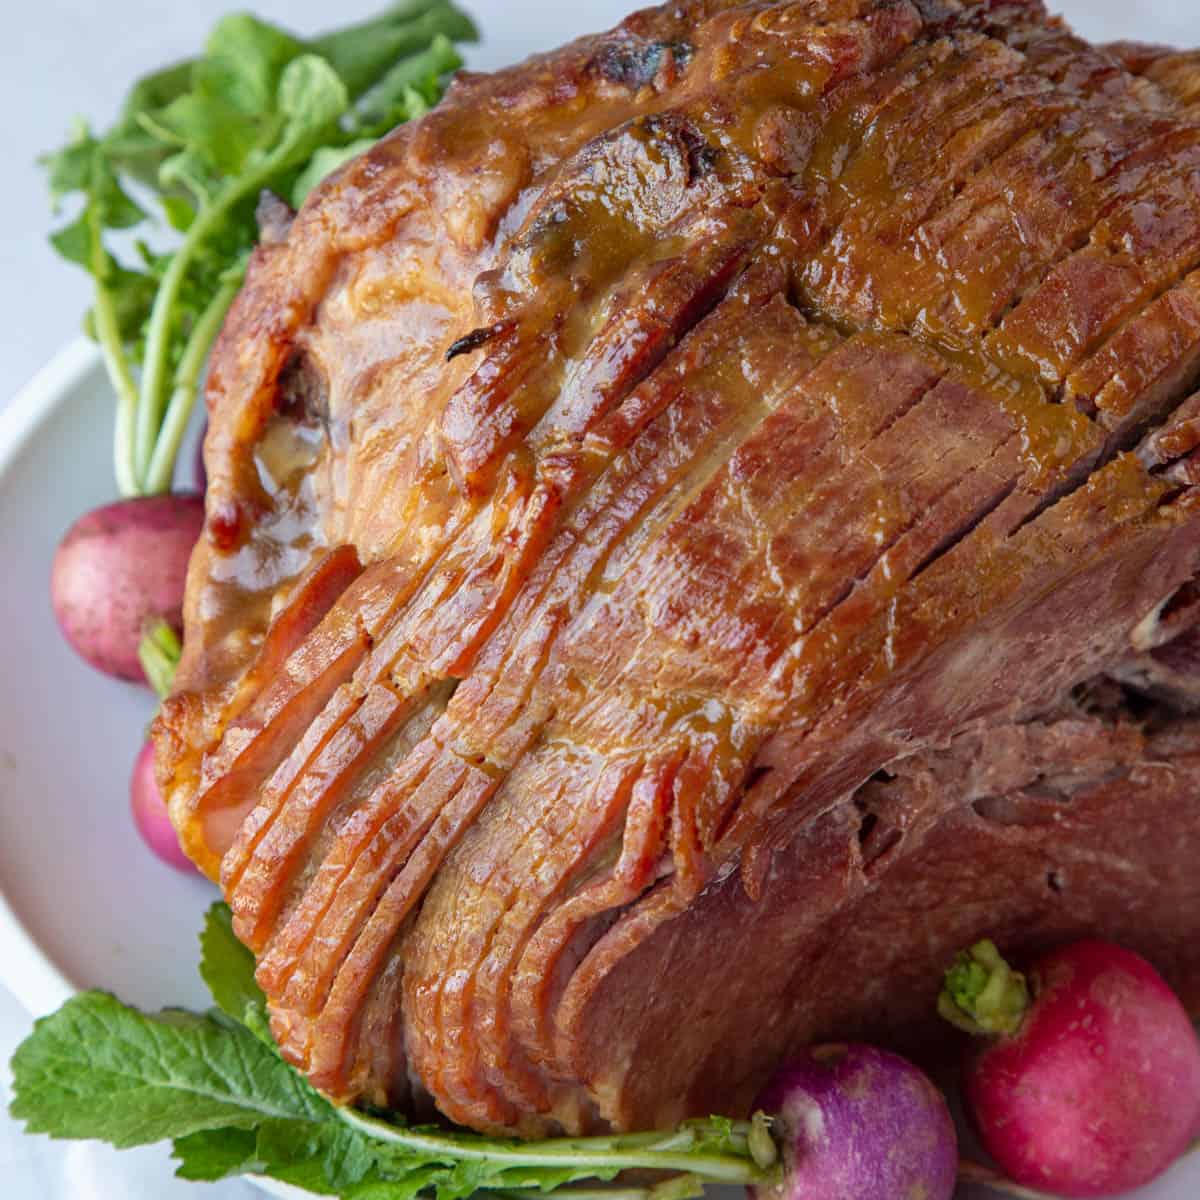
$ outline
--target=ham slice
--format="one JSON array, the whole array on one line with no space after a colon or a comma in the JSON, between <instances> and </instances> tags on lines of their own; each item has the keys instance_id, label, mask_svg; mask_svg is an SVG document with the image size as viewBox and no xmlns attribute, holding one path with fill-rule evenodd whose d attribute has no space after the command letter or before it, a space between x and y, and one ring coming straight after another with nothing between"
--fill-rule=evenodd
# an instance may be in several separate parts
<instances>
[{"instance_id":1,"label":"ham slice","mask_svg":"<svg viewBox=\"0 0 1200 1200\"><path fill-rule=\"evenodd\" d=\"M281 1051L334 1100L441 1113L468 1126L527 1135L670 1125L689 1115L742 1112L774 1062L813 1037L865 1037L923 1054L937 1047L932 1005L941 966L964 944L988 934L1016 953L1082 934L1116 937L1151 957L1197 1011L1200 1004L1200 401L1200 116L1195 56L1148 47L1090 47L1031 0L681 0L495 76L460 76L442 105L340 170L254 258L209 373L208 533L191 564L184 663L157 727L162 782L184 845L227 894L238 934L255 953Z\"/></svg>"}]
</instances>

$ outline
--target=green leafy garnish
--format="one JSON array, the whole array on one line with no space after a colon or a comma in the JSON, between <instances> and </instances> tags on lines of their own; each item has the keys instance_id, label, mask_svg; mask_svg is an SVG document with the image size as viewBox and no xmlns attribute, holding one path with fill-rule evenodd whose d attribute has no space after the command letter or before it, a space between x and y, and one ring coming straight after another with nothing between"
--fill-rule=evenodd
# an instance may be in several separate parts
<instances>
[{"instance_id":1,"label":"green leafy garnish","mask_svg":"<svg viewBox=\"0 0 1200 1200\"><path fill-rule=\"evenodd\" d=\"M453 43L476 38L474 24L449 0L407 0L364 23L306 41L248 14L231 14L216 25L201 57L160 70L134 85L113 128L98 136L81 122L68 144L44 160L54 205L68 199L76 215L50 238L57 251L92 274L95 294L85 328L99 343L117 398L115 464L118 486L124 496L167 491L209 350L240 284L257 235L255 211L259 195L266 190L299 204L321 179L396 125L421 115L440 98L447 76L462 63Z\"/></svg>"},{"instance_id":2,"label":"green leafy garnish","mask_svg":"<svg viewBox=\"0 0 1200 1200\"><path fill-rule=\"evenodd\" d=\"M227 905L218 903L209 908L200 937L201 958L199 971L217 1006L224 1014L243 1025L269 1044L273 1044L270 1039L266 998L255 980L255 962L253 954L239 941L233 931L231 912Z\"/></svg>"},{"instance_id":3,"label":"green leafy garnish","mask_svg":"<svg viewBox=\"0 0 1200 1200\"><path fill-rule=\"evenodd\" d=\"M36 1033L18 1048L13 1060L14 1075L21 1081L11 1111L34 1131L72 1138L102 1138L118 1148L126 1148L215 1128L253 1129L270 1120L319 1120L322 1101L269 1049L243 1030L212 1017L171 1010L152 1017L136 1012L106 993L90 992L73 998L61 1010L37 1024Z\"/></svg>"},{"instance_id":4,"label":"green leafy garnish","mask_svg":"<svg viewBox=\"0 0 1200 1200\"><path fill-rule=\"evenodd\" d=\"M426 1192L442 1200L459 1200L481 1190L516 1197L554 1192L572 1200L679 1200L699 1194L703 1182L752 1183L766 1178L762 1140L766 1123L738 1123L722 1118L687 1123L674 1132L524 1142L489 1138L462 1130L408 1125L398 1118L335 1108L281 1058L268 1033L266 1000L254 979L254 958L234 936L229 908L218 903L209 910L201 936L201 972L218 1008L204 1016L170 1009L153 1016L128 1007L104 992L85 992L39 1023L13 1057L14 1095L11 1113L31 1131L61 1138L97 1138L122 1149L170 1138L181 1177L206 1182L244 1174L266 1175L318 1194L365 1200L409 1200ZM597 1187L633 1170L655 1172L659 1183Z\"/></svg>"}]
</instances>

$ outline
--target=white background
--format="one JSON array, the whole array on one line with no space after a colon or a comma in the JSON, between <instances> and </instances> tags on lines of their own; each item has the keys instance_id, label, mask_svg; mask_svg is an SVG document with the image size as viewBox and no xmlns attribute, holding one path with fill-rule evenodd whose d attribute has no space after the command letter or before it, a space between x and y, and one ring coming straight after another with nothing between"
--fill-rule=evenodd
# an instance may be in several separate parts
<instances>
[{"instance_id":1,"label":"white background","mask_svg":"<svg viewBox=\"0 0 1200 1200\"><path fill-rule=\"evenodd\" d=\"M146 70L194 52L213 20L239 0L23 0L5 0L3 49L0 53L0 142L5 160L0 196L0 408L61 344L76 334L89 295L85 276L56 259L44 240L49 226L43 179L32 163L37 154L62 142L74 115L84 114L101 128L112 118L129 81ZM7 1200L248 1200L262 1194L241 1183L201 1189L171 1181L165 1156L155 1151L119 1156L88 1146L63 1147L21 1137L6 1116L6 1093L0 1070L0 1199ZM464 0L481 19L486 44L471 54L472 66L494 66L617 21L635 0ZM1200 17L1191 0L1061 0L1059 7L1084 32L1099 39L1121 37L1180 42L1200 42ZM249 0L256 12L285 23L301 34L377 12L385 0L344 0L336 5L309 0ZM10 996L0 989L0 1063L5 1063L29 1021Z\"/></svg>"}]
</instances>

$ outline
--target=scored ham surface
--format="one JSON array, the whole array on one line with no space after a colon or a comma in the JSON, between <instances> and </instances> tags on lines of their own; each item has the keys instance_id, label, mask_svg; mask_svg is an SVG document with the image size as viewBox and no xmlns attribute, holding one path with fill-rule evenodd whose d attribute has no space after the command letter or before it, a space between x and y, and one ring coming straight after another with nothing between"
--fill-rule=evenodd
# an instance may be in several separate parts
<instances>
[{"instance_id":1,"label":"scored ham surface","mask_svg":"<svg viewBox=\"0 0 1200 1200\"><path fill-rule=\"evenodd\" d=\"M810 0L788 3L682 0L506 72L459 78L442 106L341 170L290 223L269 205L262 244L211 362L208 527L189 574L185 661L156 730L160 776L185 847L223 888L258 966L282 1052L329 1095L523 1133L668 1125L687 1115L743 1111L774 1062L813 1037L865 1037L913 1048L931 1044L939 971L958 948L984 934L1019 952L1085 933L1116 937L1151 956L1194 1008L1200 1001L1200 543L1200 67L1191 56L1140 46L1090 47L1030 0Z\"/></svg>"}]
</instances>

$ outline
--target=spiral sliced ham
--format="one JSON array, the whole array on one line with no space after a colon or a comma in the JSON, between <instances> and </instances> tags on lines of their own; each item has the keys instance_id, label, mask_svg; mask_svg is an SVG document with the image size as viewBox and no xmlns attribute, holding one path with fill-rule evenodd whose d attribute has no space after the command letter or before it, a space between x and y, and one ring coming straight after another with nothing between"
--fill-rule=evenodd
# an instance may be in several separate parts
<instances>
[{"instance_id":1,"label":"spiral sliced ham","mask_svg":"<svg viewBox=\"0 0 1200 1200\"><path fill-rule=\"evenodd\" d=\"M1085 933L1115 937L1147 953L1196 1007L1200 1001L1200 400L1200 69L1194 56L1139 46L1090 47L1031 0L682 0L495 76L460 76L442 106L341 170L284 229L273 220L215 352L209 379L208 523L189 576L185 661L157 729L161 778L184 846L225 891L239 936L255 952L281 1050L333 1099L441 1113L479 1129L538 1133L668 1125L687 1115L743 1111L777 1059L815 1037L866 1037L918 1050L930 1043L938 971L961 945L988 934L1018 952Z\"/></svg>"}]
</instances>

